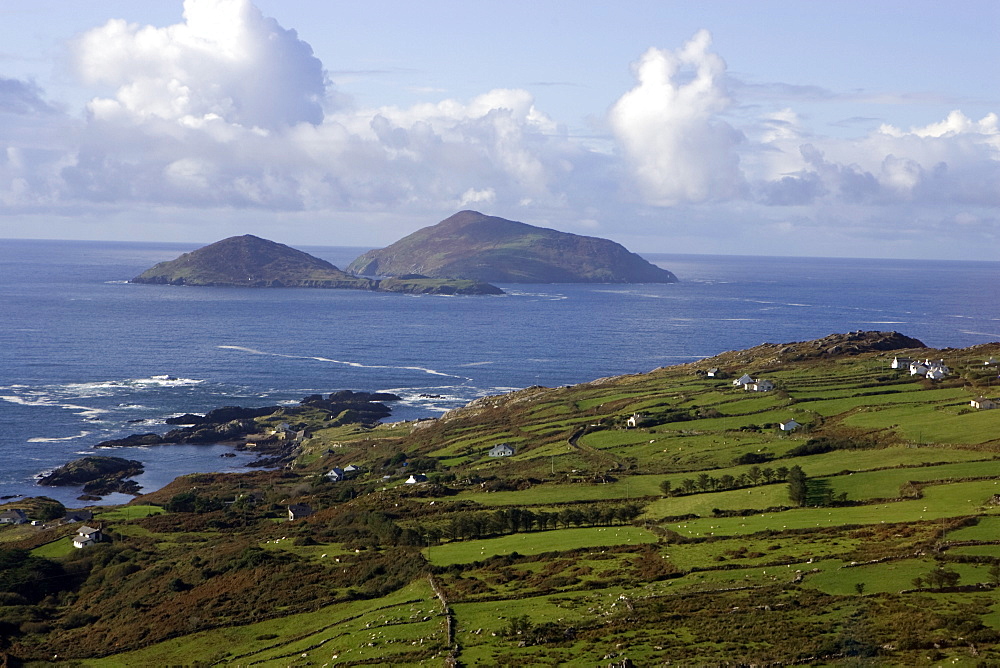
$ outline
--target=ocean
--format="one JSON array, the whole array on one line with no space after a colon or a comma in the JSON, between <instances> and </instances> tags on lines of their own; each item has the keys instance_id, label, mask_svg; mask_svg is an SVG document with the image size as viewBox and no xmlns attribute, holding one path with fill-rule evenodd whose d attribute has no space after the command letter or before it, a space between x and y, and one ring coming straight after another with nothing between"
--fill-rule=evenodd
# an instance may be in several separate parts
<instances>
[{"instance_id":1,"label":"ocean","mask_svg":"<svg viewBox=\"0 0 1000 668\"><path fill-rule=\"evenodd\" d=\"M43 494L80 508L79 489L38 487L36 476L93 451L96 443L134 433L167 431L166 417L229 405L254 406L294 403L306 395L344 389L395 392L404 399L393 405L393 420L435 416L478 397L535 385L558 386L677 364L762 343L800 341L853 330L897 330L934 347L960 347L1000 340L1000 311L991 288L1000 276L999 262L666 255L643 255L678 276L681 283L662 285L501 285L507 296L445 297L302 289L192 288L127 284L127 280L156 263L197 248L199 244L0 240L0 301L5 319L0 330L0 497ZM148 492L185 473L245 469L251 457L222 458L228 446L169 445L99 451L143 461L147 472L136 479ZM342 268L366 248L302 247ZM132 497L111 494L102 503L123 503Z\"/></svg>"}]
</instances>

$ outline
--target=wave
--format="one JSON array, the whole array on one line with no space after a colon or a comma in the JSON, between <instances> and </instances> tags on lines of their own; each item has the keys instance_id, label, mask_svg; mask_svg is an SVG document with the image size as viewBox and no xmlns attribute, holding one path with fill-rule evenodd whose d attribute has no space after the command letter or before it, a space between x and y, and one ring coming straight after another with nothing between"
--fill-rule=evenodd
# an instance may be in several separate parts
<instances>
[{"instance_id":1,"label":"wave","mask_svg":"<svg viewBox=\"0 0 1000 668\"><path fill-rule=\"evenodd\" d=\"M959 330L964 334L975 336L981 336L990 338L994 340L1000 341L1000 334L996 333L981 332L977 331L963 330Z\"/></svg>"},{"instance_id":2,"label":"wave","mask_svg":"<svg viewBox=\"0 0 1000 668\"><path fill-rule=\"evenodd\" d=\"M82 431L76 435L67 437L32 437L27 439L27 443L39 443L62 442L75 440L89 436L92 433L88 431Z\"/></svg>"},{"instance_id":3,"label":"wave","mask_svg":"<svg viewBox=\"0 0 1000 668\"><path fill-rule=\"evenodd\" d=\"M517 297L526 297L539 298L554 301L559 301L568 299L567 295L555 293L543 293L527 292L508 288L504 288L508 296Z\"/></svg>"},{"instance_id":4,"label":"wave","mask_svg":"<svg viewBox=\"0 0 1000 668\"><path fill-rule=\"evenodd\" d=\"M155 389L167 387L187 387L199 385L205 382L205 380L175 377L165 374L141 378L137 378L118 380L96 381L81 383L72 383L61 386L63 390L74 393L80 396L105 396L109 393L138 389Z\"/></svg>"},{"instance_id":5,"label":"wave","mask_svg":"<svg viewBox=\"0 0 1000 668\"><path fill-rule=\"evenodd\" d=\"M15 395L0 395L0 400L6 401L13 404L29 407L41 407L60 408L75 411L80 415L88 419L97 419L99 416L109 412L104 409L59 402L46 395L32 394L26 397Z\"/></svg>"},{"instance_id":6,"label":"wave","mask_svg":"<svg viewBox=\"0 0 1000 668\"><path fill-rule=\"evenodd\" d=\"M359 362L340 360L320 356L298 355L263 351L242 346L230 345L219 345L218 349L232 350L257 355L278 357L290 359L312 360L327 363L343 365L354 368L373 369L389 369L415 371L431 375L455 378L471 383L473 379L424 367L416 366L384 365L367 364Z\"/></svg>"}]
</instances>

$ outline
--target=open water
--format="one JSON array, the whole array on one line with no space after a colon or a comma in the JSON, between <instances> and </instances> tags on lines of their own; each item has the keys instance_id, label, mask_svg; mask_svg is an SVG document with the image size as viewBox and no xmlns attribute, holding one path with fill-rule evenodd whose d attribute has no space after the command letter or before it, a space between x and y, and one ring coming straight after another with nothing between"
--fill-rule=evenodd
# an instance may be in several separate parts
<instances>
[{"instance_id":1,"label":"open water","mask_svg":"<svg viewBox=\"0 0 1000 668\"><path fill-rule=\"evenodd\" d=\"M960 347L1000 340L1000 307L995 300L1000 263L670 255L646 255L682 280L672 285L502 285L508 296L445 297L302 289L261 290L130 285L126 281L152 265L198 247L178 244L0 240L0 496L45 494L78 507L78 489L41 488L33 483L38 475L92 451L95 443L133 433L168 430L164 418L186 412L204 412L223 405L261 406L296 401L306 395L343 389L393 391L405 399L394 407L394 420L433 416L478 397L533 385L556 386L657 368L769 342L801 341L858 329L897 330L935 347ZM170 446L113 450L110 454L142 460L148 471L138 480L148 492L187 472L241 469L249 457L221 458L226 446ZM343 268L367 248L303 248ZM114 494L105 503L125 502L129 497Z\"/></svg>"}]
</instances>

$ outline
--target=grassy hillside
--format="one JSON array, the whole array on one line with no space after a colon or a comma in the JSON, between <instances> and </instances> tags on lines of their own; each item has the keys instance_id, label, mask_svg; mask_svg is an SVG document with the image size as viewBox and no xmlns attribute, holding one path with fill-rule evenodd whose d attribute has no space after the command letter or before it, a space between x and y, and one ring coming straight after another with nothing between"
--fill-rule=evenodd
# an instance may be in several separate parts
<instances>
[{"instance_id":1,"label":"grassy hillside","mask_svg":"<svg viewBox=\"0 0 1000 668\"><path fill-rule=\"evenodd\" d=\"M80 550L67 546L73 526L0 528L0 620L8 661L47 666L54 656L93 666L182 665L604 665L629 659L637 665L992 665L1000 663L1000 411L975 411L970 399L996 395L997 368L982 363L1000 354L1000 343L960 350L882 350L886 337L857 333L811 342L738 351L700 362L562 388L532 388L475 402L433 421L364 427L316 424L292 468L241 475L196 474L124 507L101 509L95 514L111 541ZM945 359L953 373L941 382L918 380L888 365L896 354ZM757 394L732 386L742 373L774 381L775 390ZM362 469L353 479L331 483L324 472L353 463ZM314 514L289 522L286 507L308 503ZM515 447L513 457L490 457L487 450L501 442ZM792 417L802 426L788 433L777 426ZM418 485L404 482L415 472L428 478ZM729 374L724 379L705 374L715 366Z\"/></svg>"}]
</instances>

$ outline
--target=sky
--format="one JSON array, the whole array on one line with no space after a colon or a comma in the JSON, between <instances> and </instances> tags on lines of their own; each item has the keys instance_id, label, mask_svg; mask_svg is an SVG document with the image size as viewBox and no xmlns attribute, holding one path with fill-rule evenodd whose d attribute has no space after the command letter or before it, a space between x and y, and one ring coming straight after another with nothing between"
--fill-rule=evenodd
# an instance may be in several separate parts
<instances>
[{"instance_id":1,"label":"sky","mask_svg":"<svg viewBox=\"0 0 1000 668\"><path fill-rule=\"evenodd\" d=\"M465 209L569 232L614 239L635 252L998 260L1000 254L1000 4L994 0L754 0L618 0L455 0L332 2L325 0L101 0L3 0L0 4L0 238L208 242L247 232L287 244L380 247Z\"/></svg>"}]
</instances>

